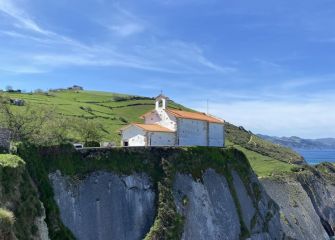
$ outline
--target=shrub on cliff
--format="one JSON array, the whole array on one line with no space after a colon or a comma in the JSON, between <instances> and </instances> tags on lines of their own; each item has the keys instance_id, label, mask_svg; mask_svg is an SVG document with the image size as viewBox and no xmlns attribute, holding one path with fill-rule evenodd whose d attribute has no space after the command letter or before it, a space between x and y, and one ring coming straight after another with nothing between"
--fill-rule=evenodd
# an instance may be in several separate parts
<instances>
[{"instance_id":1,"label":"shrub on cliff","mask_svg":"<svg viewBox=\"0 0 335 240\"><path fill-rule=\"evenodd\" d=\"M0 167L8 167L15 168L26 165L25 164L25 162L19 157L15 155L7 154L0 154Z\"/></svg>"},{"instance_id":2,"label":"shrub on cliff","mask_svg":"<svg viewBox=\"0 0 335 240\"><path fill-rule=\"evenodd\" d=\"M0 228L8 228L12 227L15 221L15 219L14 214L10 211L3 208L0 208Z\"/></svg>"},{"instance_id":3,"label":"shrub on cliff","mask_svg":"<svg viewBox=\"0 0 335 240\"><path fill-rule=\"evenodd\" d=\"M12 233L15 220L14 214L12 212L2 208L0 208L0 238L1 240L3 236L3 239L12 239L13 233Z\"/></svg>"}]
</instances>

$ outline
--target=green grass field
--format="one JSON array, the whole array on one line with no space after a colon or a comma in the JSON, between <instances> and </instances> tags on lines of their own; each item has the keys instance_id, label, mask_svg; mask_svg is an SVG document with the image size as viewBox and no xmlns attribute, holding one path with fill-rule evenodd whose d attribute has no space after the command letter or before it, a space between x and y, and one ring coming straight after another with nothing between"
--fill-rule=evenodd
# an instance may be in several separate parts
<instances>
[{"instance_id":1,"label":"green grass field","mask_svg":"<svg viewBox=\"0 0 335 240\"><path fill-rule=\"evenodd\" d=\"M260 177L268 177L272 175L286 173L290 173L292 168L296 165L292 164L291 164L281 161L275 159L267 156L262 155L258 153L247 149L238 145L232 143L228 140L226 140L226 146L232 146L243 152L246 156L252 168L256 174Z\"/></svg>"}]
</instances>

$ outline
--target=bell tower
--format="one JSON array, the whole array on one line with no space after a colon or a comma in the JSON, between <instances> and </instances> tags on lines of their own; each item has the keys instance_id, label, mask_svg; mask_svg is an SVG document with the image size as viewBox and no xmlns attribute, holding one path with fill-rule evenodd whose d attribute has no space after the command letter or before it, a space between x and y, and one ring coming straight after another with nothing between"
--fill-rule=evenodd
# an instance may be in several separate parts
<instances>
[{"instance_id":1,"label":"bell tower","mask_svg":"<svg viewBox=\"0 0 335 240\"><path fill-rule=\"evenodd\" d=\"M167 107L168 97L165 96L161 93L160 95L156 97L155 102L156 100L155 105L155 109L158 110L165 110Z\"/></svg>"}]
</instances>

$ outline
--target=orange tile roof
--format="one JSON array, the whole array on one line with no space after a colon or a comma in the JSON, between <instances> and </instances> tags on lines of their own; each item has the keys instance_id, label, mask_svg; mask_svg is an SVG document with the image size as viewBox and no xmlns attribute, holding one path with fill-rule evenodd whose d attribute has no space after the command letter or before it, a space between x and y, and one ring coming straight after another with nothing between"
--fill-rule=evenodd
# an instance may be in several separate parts
<instances>
[{"instance_id":1,"label":"orange tile roof","mask_svg":"<svg viewBox=\"0 0 335 240\"><path fill-rule=\"evenodd\" d=\"M143 124L135 123L131 123L131 125L133 125L143 129L150 132L174 132L174 131L164 127L157 124Z\"/></svg>"},{"instance_id":2,"label":"orange tile roof","mask_svg":"<svg viewBox=\"0 0 335 240\"><path fill-rule=\"evenodd\" d=\"M194 112L190 112L178 110L172 109L166 109L166 111L170 113L176 117L179 118L191 119L205 121L213 123L224 123L224 121L220 119L210 116L204 113Z\"/></svg>"}]
</instances>

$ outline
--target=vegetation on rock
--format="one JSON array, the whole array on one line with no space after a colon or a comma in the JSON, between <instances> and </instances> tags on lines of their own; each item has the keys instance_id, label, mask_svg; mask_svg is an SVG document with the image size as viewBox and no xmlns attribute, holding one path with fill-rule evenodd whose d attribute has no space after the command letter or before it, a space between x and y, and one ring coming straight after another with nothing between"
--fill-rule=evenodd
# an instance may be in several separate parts
<instances>
[{"instance_id":1,"label":"vegetation on rock","mask_svg":"<svg viewBox=\"0 0 335 240\"><path fill-rule=\"evenodd\" d=\"M4 238L5 239L12 239L13 237L13 227L15 220L14 213L3 208L0 208L0 236Z\"/></svg>"},{"instance_id":2,"label":"vegetation on rock","mask_svg":"<svg viewBox=\"0 0 335 240\"><path fill-rule=\"evenodd\" d=\"M39 200L37 191L25 167L25 162L17 156L2 154L0 157L0 222L0 231L5 228L8 236L14 236L18 239L31 239L36 233L35 219L42 215L41 204Z\"/></svg>"}]
</instances>

